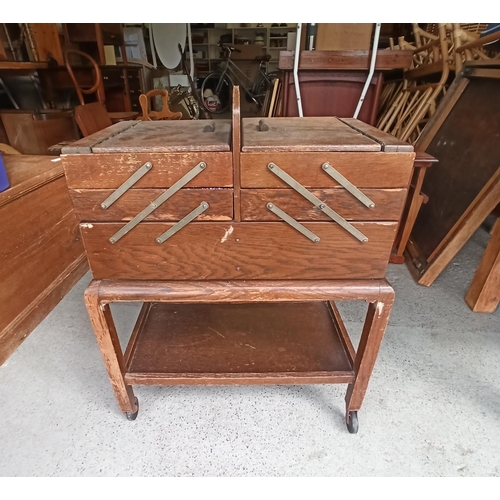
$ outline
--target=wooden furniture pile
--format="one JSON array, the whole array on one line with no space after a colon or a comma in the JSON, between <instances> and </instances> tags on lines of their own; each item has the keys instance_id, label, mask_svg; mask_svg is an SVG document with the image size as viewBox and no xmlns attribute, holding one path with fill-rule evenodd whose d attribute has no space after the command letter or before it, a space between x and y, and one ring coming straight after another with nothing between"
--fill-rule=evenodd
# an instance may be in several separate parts
<instances>
[{"instance_id":1,"label":"wooden furniture pile","mask_svg":"<svg viewBox=\"0 0 500 500\"><path fill-rule=\"evenodd\" d=\"M376 127L414 145L435 112L455 75L457 75L465 62L475 60L479 61L498 60L500 53L497 48L491 48L489 44L500 39L500 32L481 37L481 32L486 28L487 24L476 24L442 23L440 24L429 24L425 30L417 24L413 25L414 42L410 43L400 36L396 45L391 38L391 47L395 52L412 50L413 56L412 66L404 72L403 78L386 82L381 95Z\"/></svg>"},{"instance_id":2,"label":"wooden furniture pile","mask_svg":"<svg viewBox=\"0 0 500 500\"><path fill-rule=\"evenodd\" d=\"M74 210L67 189L60 158L46 156L4 155L3 159L11 187L0 193L0 253L2 260L0 271L0 363L4 362L21 343L85 273L88 267Z\"/></svg>"},{"instance_id":3,"label":"wooden furniture pile","mask_svg":"<svg viewBox=\"0 0 500 500\"><path fill-rule=\"evenodd\" d=\"M78 23L62 24L62 34L55 23L8 23L0 26L0 46L3 42L7 48L0 55L0 75L21 76L37 71L40 79L40 89L44 104L53 109L65 109L69 107L68 94L76 89L65 65L67 61L65 50L83 52L96 61L100 72L100 85L102 89L102 95L99 100L105 103L107 110L113 113L140 112L139 96L151 89L153 85L150 68L140 64L131 63L127 61L123 28L120 23ZM71 63L76 80L83 87L93 87L96 76L94 68L88 65L87 61L72 54ZM105 50L110 47L120 48L121 60L113 62L106 58Z\"/></svg>"},{"instance_id":4,"label":"wooden furniture pile","mask_svg":"<svg viewBox=\"0 0 500 500\"><path fill-rule=\"evenodd\" d=\"M500 128L500 60L467 62L447 92L438 109L429 122L415 145L416 150L425 151L439 159L439 165L429 170L423 180L422 189L428 196L428 202L421 207L412 230L407 248L408 265L418 283L428 286L433 283L467 241L492 213L497 216L500 203L500 152L497 133ZM500 246L498 242L500 226L496 223L490 241L466 297L467 304L476 312L494 312L500 299Z\"/></svg>"},{"instance_id":5,"label":"wooden furniture pile","mask_svg":"<svg viewBox=\"0 0 500 500\"><path fill-rule=\"evenodd\" d=\"M349 432L358 432L357 418L392 307L394 293L384 276L406 196L415 154L406 149L386 151L376 130L357 121L343 121L331 117L309 118L240 119L239 88L234 88L232 121L168 121L120 123L63 149L63 164L94 279L85 294L87 307L120 409L132 420L137 417L138 405L132 385L169 385L347 383L346 420ZM145 303L125 352L120 348L109 305L118 301ZM370 303L357 352L353 347L334 301L339 300L362 300ZM386 135L394 146L398 140Z\"/></svg>"}]
</instances>

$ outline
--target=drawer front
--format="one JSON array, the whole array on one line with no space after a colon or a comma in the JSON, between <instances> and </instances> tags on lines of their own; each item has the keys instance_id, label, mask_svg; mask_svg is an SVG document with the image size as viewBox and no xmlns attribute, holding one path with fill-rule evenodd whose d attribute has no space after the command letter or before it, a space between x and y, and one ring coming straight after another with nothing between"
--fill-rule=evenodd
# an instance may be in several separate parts
<instances>
[{"instance_id":1,"label":"drawer front","mask_svg":"<svg viewBox=\"0 0 500 500\"><path fill-rule=\"evenodd\" d=\"M122 87L124 86L124 76L122 70L106 70L102 76L103 83L105 88L112 86L113 87L119 86Z\"/></svg>"},{"instance_id":2,"label":"drawer front","mask_svg":"<svg viewBox=\"0 0 500 500\"><path fill-rule=\"evenodd\" d=\"M359 188L408 188L413 167L414 153L358 152L297 152L293 153L273 152L265 153L241 153L241 188L283 188L287 187L286 183L270 171L268 164L273 162L303 186L315 188L324 188L340 186L335 180L323 170L322 165L327 162L350 182Z\"/></svg>"},{"instance_id":3,"label":"drawer front","mask_svg":"<svg viewBox=\"0 0 500 500\"><path fill-rule=\"evenodd\" d=\"M78 221L111 221L115 222L131 220L154 200L158 198L165 190L161 189L131 189L126 192L107 209L102 208L101 203L114 192L110 189L82 189L78 190L70 190ZM145 218L144 221L177 221L181 219L190 211L204 201L209 204L209 208L198 216L197 220L233 220L233 189L181 189Z\"/></svg>"},{"instance_id":4,"label":"drawer front","mask_svg":"<svg viewBox=\"0 0 500 500\"><path fill-rule=\"evenodd\" d=\"M217 188L233 186L233 175L232 156L231 152L192 152L188 153L163 153L87 154L61 155L69 189L116 189L126 181L146 163L150 162L153 168L134 185L135 188L167 188L171 186L201 162L206 163L206 168L190 181L185 187L189 188L194 187Z\"/></svg>"},{"instance_id":5,"label":"drawer front","mask_svg":"<svg viewBox=\"0 0 500 500\"><path fill-rule=\"evenodd\" d=\"M334 222L312 222L304 225L321 239L316 244L284 222L252 223L191 222L160 245L155 239L174 225L169 223L146 222L140 224L113 245L108 239L123 226L118 223L85 223L80 225L91 269L95 279L186 280L264 279L375 279L384 277L398 222L354 222L354 226L369 238L367 243L361 243Z\"/></svg>"},{"instance_id":6,"label":"drawer front","mask_svg":"<svg viewBox=\"0 0 500 500\"><path fill-rule=\"evenodd\" d=\"M372 208L368 208L342 187L323 189L310 189L311 193L325 203L342 217L347 220L370 221L396 221L400 218L406 197L407 190L402 188L388 189L366 189L362 192L376 205ZM293 189L243 189L240 196L241 202L241 216L243 221L276 221L276 216L267 207L267 203L273 203L295 219L301 221L331 221L329 217Z\"/></svg>"}]
</instances>

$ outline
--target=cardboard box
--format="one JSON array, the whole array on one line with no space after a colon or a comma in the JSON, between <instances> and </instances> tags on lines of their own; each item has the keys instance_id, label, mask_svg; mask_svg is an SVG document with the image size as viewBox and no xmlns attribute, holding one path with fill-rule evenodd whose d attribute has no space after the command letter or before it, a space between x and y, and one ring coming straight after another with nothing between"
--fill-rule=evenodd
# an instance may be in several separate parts
<instances>
[{"instance_id":1,"label":"cardboard box","mask_svg":"<svg viewBox=\"0 0 500 500\"><path fill-rule=\"evenodd\" d=\"M231 58L235 60L255 60L255 57L259 57L265 55L266 51L262 45L252 44L235 44L234 48L241 52L233 51Z\"/></svg>"},{"instance_id":2,"label":"cardboard box","mask_svg":"<svg viewBox=\"0 0 500 500\"><path fill-rule=\"evenodd\" d=\"M319 23L315 50L369 50L370 48L372 33L374 25L371 23Z\"/></svg>"}]
</instances>

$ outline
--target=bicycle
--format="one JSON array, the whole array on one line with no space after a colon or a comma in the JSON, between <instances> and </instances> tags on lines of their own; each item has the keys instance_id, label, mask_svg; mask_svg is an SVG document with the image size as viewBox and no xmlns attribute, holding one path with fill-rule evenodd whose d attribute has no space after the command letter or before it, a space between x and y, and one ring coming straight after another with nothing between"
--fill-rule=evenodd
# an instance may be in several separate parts
<instances>
[{"instance_id":1,"label":"bicycle","mask_svg":"<svg viewBox=\"0 0 500 500\"><path fill-rule=\"evenodd\" d=\"M263 104L267 90L272 87L274 81L278 76L278 72L267 72L264 64L272 58L267 54L261 57L256 57L260 62L258 75L255 82L250 79L231 59L232 52L242 52L234 47L224 45L221 41L217 45L223 49L227 54L221 65L222 70L210 73L204 80L201 87L201 94L204 106L209 112L218 114L222 113L228 109L231 103L232 89L234 85L233 80L242 88L248 99L256 104L260 108Z\"/></svg>"}]
</instances>

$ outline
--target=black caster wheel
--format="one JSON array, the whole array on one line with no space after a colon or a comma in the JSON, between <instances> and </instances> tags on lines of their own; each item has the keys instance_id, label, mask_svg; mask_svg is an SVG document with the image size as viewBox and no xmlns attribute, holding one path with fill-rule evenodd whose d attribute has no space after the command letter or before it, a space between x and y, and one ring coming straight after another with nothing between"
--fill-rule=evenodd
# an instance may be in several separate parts
<instances>
[{"instance_id":1,"label":"black caster wheel","mask_svg":"<svg viewBox=\"0 0 500 500\"><path fill-rule=\"evenodd\" d=\"M137 406L137 410L134 412L125 412L126 417L129 421L133 421L137 418L139 410L139 402L137 396L135 399L135 403Z\"/></svg>"},{"instance_id":2,"label":"black caster wheel","mask_svg":"<svg viewBox=\"0 0 500 500\"><path fill-rule=\"evenodd\" d=\"M359 425L358 420L357 411L350 411L348 414L348 418L346 423L348 431L352 434L356 434L358 431Z\"/></svg>"}]
</instances>

